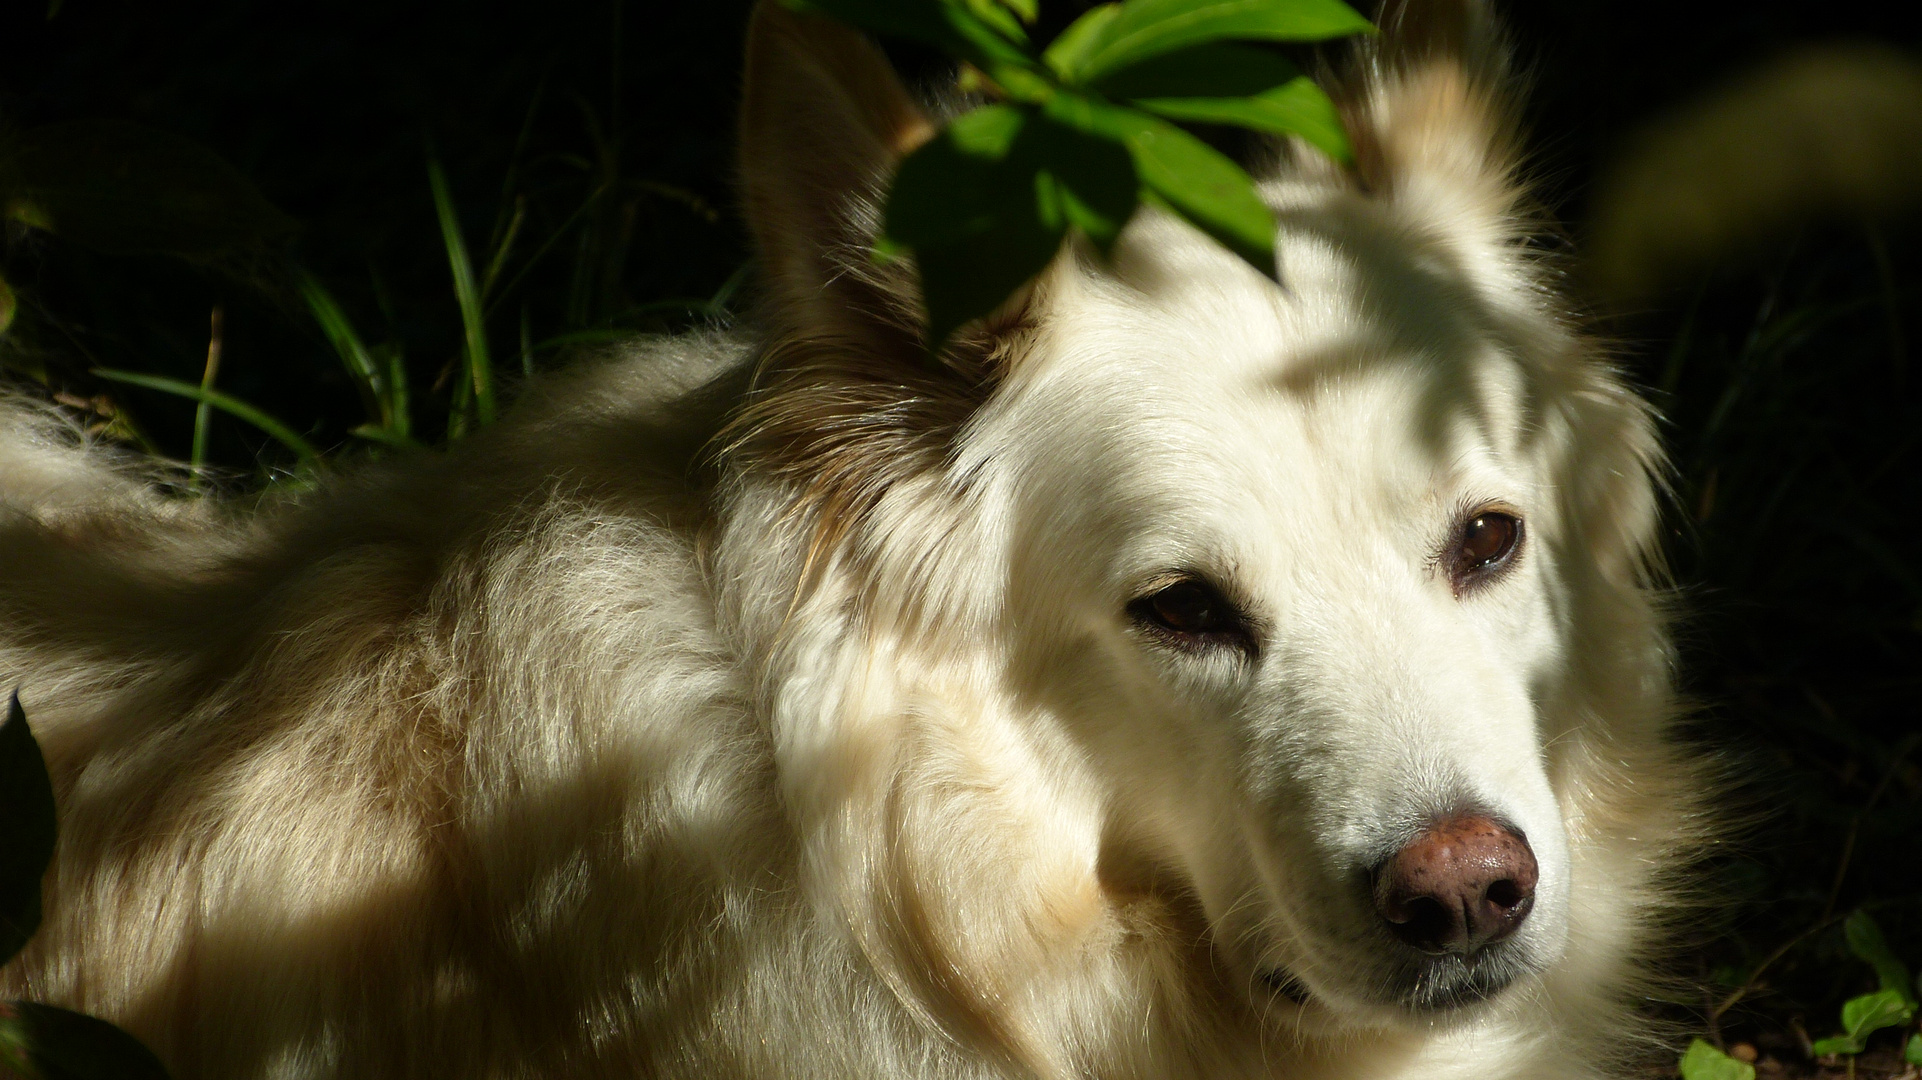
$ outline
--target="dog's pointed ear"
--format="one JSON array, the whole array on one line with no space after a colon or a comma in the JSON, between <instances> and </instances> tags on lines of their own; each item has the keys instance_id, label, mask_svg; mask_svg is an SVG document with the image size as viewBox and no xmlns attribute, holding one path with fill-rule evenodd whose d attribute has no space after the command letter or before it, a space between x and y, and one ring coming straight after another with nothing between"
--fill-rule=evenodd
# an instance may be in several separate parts
<instances>
[{"instance_id":1,"label":"dog's pointed ear","mask_svg":"<svg viewBox=\"0 0 1922 1080\"><path fill-rule=\"evenodd\" d=\"M1422 212L1449 215L1466 214L1492 224L1512 220L1522 193L1516 179L1519 140L1508 103L1507 54L1485 0L1389 0L1377 16L1380 35L1364 46L1360 64L1338 93L1355 152L1356 172L1367 190L1412 203L1436 203Z\"/></svg>"},{"instance_id":2,"label":"dog's pointed ear","mask_svg":"<svg viewBox=\"0 0 1922 1080\"><path fill-rule=\"evenodd\" d=\"M932 135L933 127L913 102L880 49L859 34L823 18L789 11L774 0L761 0L749 27L739 149L745 215L757 247L771 319L785 331L807 337L871 343L877 332L918 339L919 310L907 274L873 267L868 252L880 228L880 194L899 159Z\"/></svg>"},{"instance_id":3,"label":"dog's pointed ear","mask_svg":"<svg viewBox=\"0 0 1922 1080\"><path fill-rule=\"evenodd\" d=\"M1450 63L1471 72L1480 78L1499 78L1505 59L1493 19L1485 0L1388 0L1375 19L1380 32L1378 48L1387 64L1404 69L1435 63Z\"/></svg>"}]
</instances>

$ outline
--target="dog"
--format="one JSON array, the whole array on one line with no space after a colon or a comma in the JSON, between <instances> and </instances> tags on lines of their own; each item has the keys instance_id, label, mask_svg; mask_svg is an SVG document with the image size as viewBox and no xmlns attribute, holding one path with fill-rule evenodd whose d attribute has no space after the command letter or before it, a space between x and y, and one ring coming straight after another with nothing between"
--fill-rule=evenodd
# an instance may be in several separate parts
<instances>
[{"instance_id":1,"label":"dog","mask_svg":"<svg viewBox=\"0 0 1922 1080\"><path fill-rule=\"evenodd\" d=\"M1331 79L1356 151L1352 168L1282 145L1258 177L1279 224L1277 281L1167 214L1144 208L1106 258L1072 239L1040 278L929 359L911 262L869 259L889 170L936 125L867 39L765 2L751 24L741 132L742 184L766 301L756 327L651 339L530 386L507 419L442 454L400 455L251 507L162 495L141 468L16 397L0 424L0 678L16 682L55 779L62 828L39 936L5 971L0 991L101 1015L144 1039L179 1077L1210 1077L1571 1080L1626 1076L1651 1045L1638 1014L1683 861L1701 838L1697 759L1677 737L1657 546L1662 462L1649 411L1568 313L1523 184L1494 36L1475 5L1411 0Z\"/></svg>"}]
</instances>

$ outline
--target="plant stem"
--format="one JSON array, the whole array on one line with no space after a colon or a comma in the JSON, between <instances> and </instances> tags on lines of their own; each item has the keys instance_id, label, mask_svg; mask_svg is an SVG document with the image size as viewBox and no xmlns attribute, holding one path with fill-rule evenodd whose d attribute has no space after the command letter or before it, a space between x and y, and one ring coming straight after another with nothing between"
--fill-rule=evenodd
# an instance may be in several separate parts
<instances>
[{"instance_id":1,"label":"plant stem","mask_svg":"<svg viewBox=\"0 0 1922 1080\"><path fill-rule=\"evenodd\" d=\"M207 396L212 393L222 357L224 334L224 308L218 303L212 307L210 317L210 335L200 388L202 396L196 410L193 430L190 460L196 487L200 482L200 473L205 464L213 405Z\"/></svg>"}]
</instances>

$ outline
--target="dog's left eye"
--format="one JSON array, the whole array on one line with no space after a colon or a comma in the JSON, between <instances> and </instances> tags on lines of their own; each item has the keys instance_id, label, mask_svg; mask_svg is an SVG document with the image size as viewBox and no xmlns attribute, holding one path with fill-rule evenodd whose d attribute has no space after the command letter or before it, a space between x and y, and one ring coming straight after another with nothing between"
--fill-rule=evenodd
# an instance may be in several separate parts
<instances>
[{"instance_id":1,"label":"dog's left eye","mask_svg":"<svg viewBox=\"0 0 1922 1080\"><path fill-rule=\"evenodd\" d=\"M1254 642L1245 619L1235 605L1205 581L1189 577L1136 600L1130 606L1130 613L1137 621L1172 642L1187 647L1226 644L1251 650Z\"/></svg>"},{"instance_id":2,"label":"dog's left eye","mask_svg":"<svg viewBox=\"0 0 1922 1080\"><path fill-rule=\"evenodd\" d=\"M1495 573L1511 562L1522 538L1522 520L1511 514L1485 509L1469 517L1459 527L1448 564L1450 578L1458 592Z\"/></svg>"}]
</instances>

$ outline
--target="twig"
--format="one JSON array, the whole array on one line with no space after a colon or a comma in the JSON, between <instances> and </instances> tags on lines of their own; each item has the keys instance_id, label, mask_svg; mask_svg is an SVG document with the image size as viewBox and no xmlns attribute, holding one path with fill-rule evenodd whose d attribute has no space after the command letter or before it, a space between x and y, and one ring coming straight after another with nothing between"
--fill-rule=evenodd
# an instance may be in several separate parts
<instances>
[{"instance_id":1,"label":"twig","mask_svg":"<svg viewBox=\"0 0 1922 1080\"><path fill-rule=\"evenodd\" d=\"M1787 941L1764 959L1750 974L1746 980L1726 997L1710 1013L1708 1019L1710 1024L1718 1024L1720 1019L1752 989L1764 971L1794 948L1810 937L1834 924L1840 919L1831 917L1819 922Z\"/></svg>"}]
</instances>

